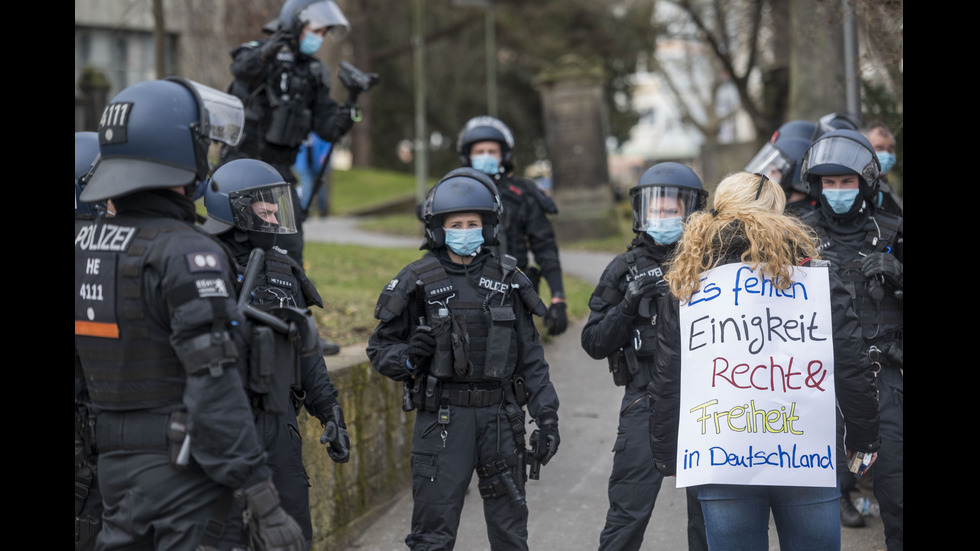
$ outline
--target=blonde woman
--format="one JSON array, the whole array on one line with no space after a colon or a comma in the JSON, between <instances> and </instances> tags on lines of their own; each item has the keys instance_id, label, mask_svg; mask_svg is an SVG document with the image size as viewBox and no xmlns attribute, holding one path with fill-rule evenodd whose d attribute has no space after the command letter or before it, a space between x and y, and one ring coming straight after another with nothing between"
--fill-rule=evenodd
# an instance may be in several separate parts
<instances>
[{"instance_id":1,"label":"blonde woman","mask_svg":"<svg viewBox=\"0 0 980 551\"><path fill-rule=\"evenodd\" d=\"M793 292L798 266L811 266L816 253L816 234L796 218L783 213L786 197L779 185L758 174L739 172L727 176L716 188L712 209L691 215L674 254L667 264L666 278L671 295L664 300L671 305L661 309L657 364L651 389L655 397L650 429L656 467L666 476L677 475L678 429L682 411L680 407L682 362L689 361L696 346L682 340L681 309L705 300L710 289L701 289L707 272L734 264L774 287L770 293L774 311L781 307L775 303ZM807 481L805 485L761 484L754 482L716 483L727 478L714 473L697 487L704 514L709 550L767 550L770 511L775 519L781 549L840 549L839 498L835 472L823 478L823 486ZM830 304L823 307L832 321L833 391L846 423L846 444L848 456L857 451L868 453L874 460L879 441L874 377L862 352L859 321L850 306L850 296L833 270L826 270ZM834 445L832 433L827 441L807 442L808 432L803 430L792 443L826 448ZM741 302L733 302L725 315L737 319L746 313ZM815 420L833 430L834 411L818 410L822 418ZM733 349L743 343L725 343L718 347L719 354L739 354ZM807 354L816 344L794 343L796 353ZM823 471L833 471L837 466L827 459ZM688 469L687 455L681 469Z\"/></svg>"}]
</instances>

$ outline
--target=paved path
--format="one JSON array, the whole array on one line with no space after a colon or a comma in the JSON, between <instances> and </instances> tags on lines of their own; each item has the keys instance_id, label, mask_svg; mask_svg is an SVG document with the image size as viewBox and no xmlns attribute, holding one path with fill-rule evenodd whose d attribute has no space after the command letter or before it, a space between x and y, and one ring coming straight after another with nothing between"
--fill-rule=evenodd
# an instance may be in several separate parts
<instances>
[{"instance_id":1,"label":"paved path","mask_svg":"<svg viewBox=\"0 0 980 551\"><path fill-rule=\"evenodd\" d=\"M593 360L579 346L583 321L571 323L567 331L546 345L546 355L551 368L551 377L560 398L561 448L551 463L542 468L540 481L528 481L527 496L529 511L529 547L537 551L575 551L596 549L608 505L606 490L613 457L611 450L615 437L622 390L612 384L606 362ZM675 477L664 480L645 538L643 549L677 551L686 550L686 501L684 489L674 488ZM412 502L410 491L405 491L346 551L405 551L404 539L410 529ZM357 230L353 219L333 217L307 221L304 226L307 240L356 243L368 246L418 248L422 238L378 235ZM456 549L460 551L490 551L475 475L462 514ZM594 283L614 255L606 253L563 251L560 258L566 274ZM880 518L869 517L869 527L858 529L842 528L842 551L876 551L885 549ZM771 525L770 550L777 550L775 531ZM873 497L865 490L863 495Z\"/></svg>"}]
</instances>

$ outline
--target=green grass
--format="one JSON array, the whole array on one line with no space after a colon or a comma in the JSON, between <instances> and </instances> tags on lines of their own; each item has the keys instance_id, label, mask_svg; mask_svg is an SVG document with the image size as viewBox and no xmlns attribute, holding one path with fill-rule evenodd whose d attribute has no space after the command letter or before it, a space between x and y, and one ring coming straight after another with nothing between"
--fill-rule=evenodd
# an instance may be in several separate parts
<instances>
[{"instance_id":1,"label":"green grass","mask_svg":"<svg viewBox=\"0 0 980 551\"><path fill-rule=\"evenodd\" d=\"M346 215L372 205L380 204L395 198L414 197L417 192L416 177L412 174L388 170L372 169L354 169L344 171L336 170L331 173L331 214ZM426 190L437 181L431 178L427 185Z\"/></svg>"}]
</instances>

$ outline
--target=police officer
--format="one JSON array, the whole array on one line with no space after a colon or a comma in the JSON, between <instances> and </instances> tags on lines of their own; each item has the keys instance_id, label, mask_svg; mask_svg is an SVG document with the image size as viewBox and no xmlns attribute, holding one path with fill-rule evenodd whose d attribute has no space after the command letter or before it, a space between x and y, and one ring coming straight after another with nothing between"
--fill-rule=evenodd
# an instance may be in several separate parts
<instances>
[{"instance_id":1,"label":"police officer","mask_svg":"<svg viewBox=\"0 0 980 551\"><path fill-rule=\"evenodd\" d=\"M413 505L412 528L404 543L413 550L453 548L464 500L475 467L492 549L527 549L528 510L524 497L526 463L530 462L532 477L536 466L546 465L559 448L558 401L532 315L543 315L546 309L512 256L498 259L487 247L496 244L501 206L496 186L488 176L467 166L450 171L428 192L422 207L428 253L406 267L383 289L374 312L379 324L369 340L367 354L374 368L383 375L406 384L404 409L418 408L412 444ZM533 452L525 452L525 404L537 428L531 439Z\"/></svg>"},{"instance_id":2,"label":"police officer","mask_svg":"<svg viewBox=\"0 0 980 551\"><path fill-rule=\"evenodd\" d=\"M459 134L457 142L457 152L464 166L472 167L491 176L499 189L503 208L500 253L505 253L515 257L521 270L526 272L535 284L537 291L539 277L543 277L548 284L552 300L543 319L549 335L559 335L567 329L568 322L559 252L554 230L548 216L558 213L555 203L532 181L514 176L513 148L514 140L510 129L500 120L487 116L478 116L469 120ZM529 266L529 249L537 266Z\"/></svg>"},{"instance_id":3,"label":"police officer","mask_svg":"<svg viewBox=\"0 0 980 551\"><path fill-rule=\"evenodd\" d=\"M323 442L332 461L343 463L349 460L350 441L342 409L337 400L338 393L328 375L309 305L323 306L321 298L301 267L293 259L279 251L276 244L279 237L295 231L295 207L291 199L290 186L271 165L254 159L238 159L219 167L209 179L204 198L207 214L203 229L219 238L234 258L238 274L248 288L240 291L250 306L281 319L286 325L273 322L271 328L253 337L253 349L261 342L270 345L270 359L275 363L277 375L284 377L272 389L250 385L249 389L256 415L256 421L284 508L301 525L308 549L313 537L309 497L309 480L303 462L301 433L296 419L301 405L324 426ZM301 334L295 347L289 342L295 333L285 329L294 328ZM256 315L256 324L268 319ZM262 253L252 253L257 247ZM267 396L270 391L279 396Z\"/></svg>"},{"instance_id":4,"label":"police officer","mask_svg":"<svg viewBox=\"0 0 980 551\"><path fill-rule=\"evenodd\" d=\"M897 160L895 154L895 137L885 124L878 121L865 126L860 129L861 133L867 138L874 148L881 165L880 186L874 202L878 210L898 215L903 217L903 201L889 181L888 174L895 165Z\"/></svg>"},{"instance_id":5,"label":"police officer","mask_svg":"<svg viewBox=\"0 0 980 551\"><path fill-rule=\"evenodd\" d=\"M321 46L325 34L338 41L346 35L350 26L345 16L333 0L286 0L282 6L275 26L277 30L266 40L250 41L235 48L231 53L233 60L230 67L234 80L229 91L245 103L246 121L244 137L240 145L222 148L220 159L221 164L237 158L259 159L275 167L287 182L295 184L297 180L291 168L295 161L300 147L311 131L335 145L353 126L351 105L338 105L330 96L330 70L314 56ZM302 210L296 233L280 240L280 246L302 266L303 260ZM294 188L293 204L300 204Z\"/></svg>"},{"instance_id":6,"label":"police officer","mask_svg":"<svg viewBox=\"0 0 980 551\"><path fill-rule=\"evenodd\" d=\"M870 367L877 372L881 443L876 463L872 467L874 493L879 503L888 551L903 549L903 217L877 210L874 201L879 185L880 163L870 142L856 130L835 130L820 137L810 146L803 159L803 178L809 186L810 197L818 201L819 207L802 218L818 232L822 240L821 257L830 261L853 296L853 306L860 319ZM841 459L842 513L851 499L846 492L848 472Z\"/></svg>"},{"instance_id":7,"label":"police officer","mask_svg":"<svg viewBox=\"0 0 980 551\"><path fill-rule=\"evenodd\" d=\"M236 307L233 270L219 243L194 225L195 208L190 196L207 173L207 150L212 138L235 143L241 129L242 107L237 98L178 77L142 82L124 89L107 105L99 125L100 161L79 199L88 203L112 199L118 215L96 220L77 229L75 239L75 348L94 411L99 480L104 510L97 548L230 549L243 544L241 500L248 516L248 533L262 549L301 549L300 527L282 509L254 427L242 377L248 349L239 328L246 322Z\"/></svg>"},{"instance_id":8,"label":"police officer","mask_svg":"<svg viewBox=\"0 0 980 551\"><path fill-rule=\"evenodd\" d=\"M744 169L747 172L763 174L782 187L787 196L786 213L798 213L812 209L814 205L809 196L807 188L801 177L801 160L811 142L811 138L817 127L816 123L804 120L791 120L781 125L772 135L770 139L749 162Z\"/></svg>"},{"instance_id":9,"label":"police officer","mask_svg":"<svg viewBox=\"0 0 980 551\"><path fill-rule=\"evenodd\" d=\"M639 550L664 478L654 466L649 437L649 420L652 404L648 389L656 356L658 300L665 292L662 265L682 234L684 220L692 213L704 207L708 195L700 179L689 167L673 161L653 165L641 175L637 185L629 190L635 236L625 252L617 256L605 269L589 301L590 314L581 336L582 347L593 359L608 359L614 384L624 387L612 470L608 487L609 507L598 547L602 550ZM688 537L690 549L706 549L705 530L695 487L688 487Z\"/></svg>"},{"instance_id":10,"label":"police officer","mask_svg":"<svg viewBox=\"0 0 980 551\"><path fill-rule=\"evenodd\" d=\"M97 481L97 457L94 445L94 413L85 383L84 376L76 348L75 362L75 551L84 551L94 549L96 536L101 526L102 503ZM86 184L93 165L98 158L99 150L98 134L94 132L75 132L75 217L76 235L80 228L104 213L104 202L94 205L82 202L79 197Z\"/></svg>"}]
</instances>

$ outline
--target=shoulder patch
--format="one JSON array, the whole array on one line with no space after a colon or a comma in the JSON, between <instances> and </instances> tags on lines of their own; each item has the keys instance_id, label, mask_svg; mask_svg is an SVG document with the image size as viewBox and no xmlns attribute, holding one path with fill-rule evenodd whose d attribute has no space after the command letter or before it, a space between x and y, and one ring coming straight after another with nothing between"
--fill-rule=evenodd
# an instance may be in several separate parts
<instances>
[{"instance_id":1,"label":"shoulder patch","mask_svg":"<svg viewBox=\"0 0 980 551\"><path fill-rule=\"evenodd\" d=\"M226 298L230 296L227 286L224 280L217 278L215 279L201 279L195 281L195 285L200 298Z\"/></svg>"},{"instance_id":2,"label":"shoulder patch","mask_svg":"<svg viewBox=\"0 0 980 551\"><path fill-rule=\"evenodd\" d=\"M399 281L398 277L394 278L389 282L385 288L386 291L393 291L397 286L399 282Z\"/></svg>"},{"instance_id":3,"label":"shoulder patch","mask_svg":"<svg viewBox=\"0 0 980 551\"><path fill-rule=\"evenodd\" d=\"M185 255L189 273L208 272L222 272L222 265L219 256L212 252L193 252Z\"/></svg>"}]
</instances>

